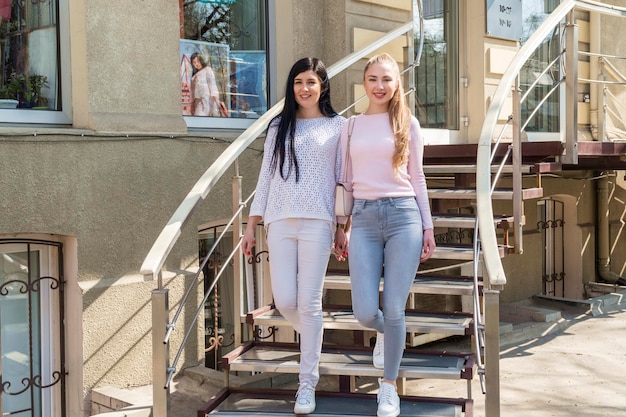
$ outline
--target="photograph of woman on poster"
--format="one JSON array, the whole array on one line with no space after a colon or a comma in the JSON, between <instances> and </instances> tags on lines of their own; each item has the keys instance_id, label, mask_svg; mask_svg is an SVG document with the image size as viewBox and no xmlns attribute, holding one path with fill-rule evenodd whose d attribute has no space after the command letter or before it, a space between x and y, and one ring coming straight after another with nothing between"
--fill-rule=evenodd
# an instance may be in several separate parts
<instances>
[{"instance_id":1,"label":"photograph of woman on poster","mask_svg":"<svg viewBox=\"0 0 626 417\"><path fill-rule=\"evenodd\" d=\"M191 115L197 116L228 117L228 111L225 104L220 99L220 94L217 87L215 75L211 67L207 65L204 59L198 52L191 54L192 73L190 90L191 94Z\"/></svg>"}]
</instances>

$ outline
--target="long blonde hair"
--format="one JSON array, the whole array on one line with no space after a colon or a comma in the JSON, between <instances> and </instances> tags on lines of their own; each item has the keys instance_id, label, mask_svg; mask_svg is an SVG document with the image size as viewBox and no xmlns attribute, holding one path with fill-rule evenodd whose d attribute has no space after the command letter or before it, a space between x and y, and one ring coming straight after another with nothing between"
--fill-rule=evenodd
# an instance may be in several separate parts
<instances>
[{"instance_id":1,"label":"long blonde hair","mask_svg":"<svg viewBox=\"0 0 626 417\"><path fill-rule=\"evenodd\" d=\"M388 104L389 120L395 140L395 149L392 162L395 171L397 172L400 167L408 163L409 152L408 148L410 136L411 113L406 100L400 74L398 63L387 52L371 57L364 69L364 78L367 71L372 64L389 64L394 68L398 86L391 99Z\"/></svg>"}]
</instances>

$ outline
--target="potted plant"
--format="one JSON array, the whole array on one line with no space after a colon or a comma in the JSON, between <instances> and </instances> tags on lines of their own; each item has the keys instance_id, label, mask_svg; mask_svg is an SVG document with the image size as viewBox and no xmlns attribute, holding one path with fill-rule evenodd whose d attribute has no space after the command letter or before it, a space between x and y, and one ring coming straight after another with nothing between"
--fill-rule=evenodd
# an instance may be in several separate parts
<instances>
[{"instance_id":1,"label":"potted plant","mask_svg":"<svg viewBox=\"0 0 626 417\"><path fill-rule=\"evenodd\" d=\"M42 88L49 88L48 80L46 76L36 74L28 75L20 74L15 76L21 86L17 94L17 97L19 101L19 107L27 108L40 107L45 107L47 104L47 100L42 94Z\"/></svg>"},{"instance_id":2,"label":"potted plant","mask_svg":"<svg viewBox=\"0 0 626 417\"><path fill-rule=\"evenodd\" d=\"M16 108L19 103L18 95L22 90L22 82L13 74L10 75L8 81L4 85L0 86L0 108Z\"/></svg>"}]
</instances>

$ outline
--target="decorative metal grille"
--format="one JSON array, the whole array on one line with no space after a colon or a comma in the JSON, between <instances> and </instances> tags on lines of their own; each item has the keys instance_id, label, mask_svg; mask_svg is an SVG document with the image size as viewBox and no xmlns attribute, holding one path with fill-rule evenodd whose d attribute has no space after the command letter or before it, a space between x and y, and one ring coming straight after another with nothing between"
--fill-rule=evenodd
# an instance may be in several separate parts
<instances>
[{"instance_id":1,"label":"decorative metal grille","mask_svg":"<svg viewBox=\"0 0 626 417\"><path fill-rule=\"evenodd\" d=\"M543 200L539 206L539 216L541 220L537 222L537 226L542 235L542 245L544 249L542 253L542 266L543 264L542 278L543 294L546 295L565 297L565 272L564 268L565 264L564 256L564 203L556 200Z\"/></svg>"},{"instance_id":2,"label":"decorative metal grille","mask_svg":"<svg viewBox=\"0 0 626 417\"><path fill-rule=\"evenodd\" d=\"M42 398L47 398L54 406L55 413L66 416L65 392L66 388L64 308L64 296L65 282L63 274L63 256L62 243L27 239L0 239L0 254L2 258L0 272L0 325L4 338L0 339L0 351L2 358L0 365L0 379L2 389L0 393L0 411L3 416L17 415L37 417L48 414L52 410L44 409ZM57 269L49 275L40 275L41 265L40 252L52 249L55 262L51 263ZM48 332L41 330L47 327L46 323L57 323Z\"/></svg>"}]
</instances>

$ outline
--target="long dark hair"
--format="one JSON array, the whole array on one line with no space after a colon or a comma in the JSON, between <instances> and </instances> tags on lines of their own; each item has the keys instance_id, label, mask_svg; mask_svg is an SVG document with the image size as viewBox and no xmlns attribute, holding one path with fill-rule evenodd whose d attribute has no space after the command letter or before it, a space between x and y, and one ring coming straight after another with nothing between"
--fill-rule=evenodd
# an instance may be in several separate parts
<instances>
[{"instance_id":1,"label":"long dark hair","mask_svg":"<svg viewBox=\"0 0 626 417\"><path fill-rule=\"evenodd\" d=\"M190 62L192 63L192 76L196 74L199 71L207 66L206 62L201 54L197 52L196 52L192 54L190 58ZM193 64L193 61L196 57L200 63L202 67L201 69L197 69Z\"/></svg>"},{"instance_id":2,"label":"long dark hair","mask_svg":"<svg viewBox=\"0 0 626 417\"><path fill-rule=\"evenodd\" d=\"M307 57L299 60L292 66L286 83L285 94L285 100L283 110L277 117L273 119L270 125L279 119L278 129L271 164L274 173L278 167L282 179L287 179L294 168L295 169L296 183L299 179L299 169L294 147L294 140L296 125L296 112L298 108L298 104L295 98L293 87L295 78L298 74L311 70L319 77L321 84L321 92L318 104L320 110L323 115L327 117L333 117L337 115L331 104L330 91L330 85L325 65L319 58ZM284 166L287 152L289 153L287 174L284 173Z\"/></svg>"}]
</instances>

